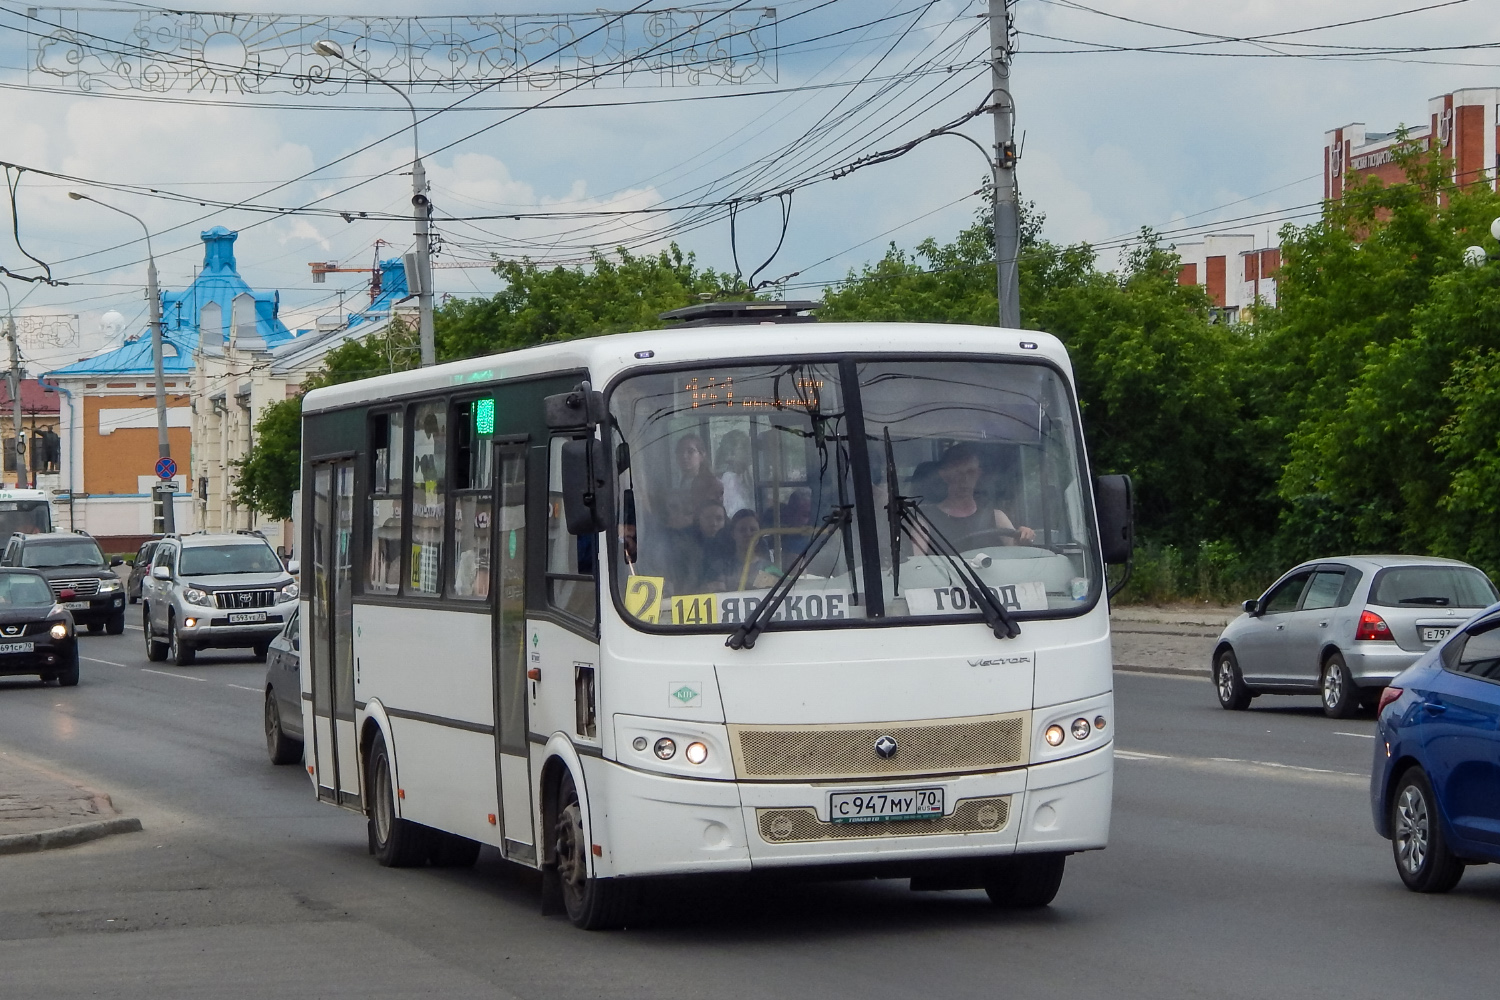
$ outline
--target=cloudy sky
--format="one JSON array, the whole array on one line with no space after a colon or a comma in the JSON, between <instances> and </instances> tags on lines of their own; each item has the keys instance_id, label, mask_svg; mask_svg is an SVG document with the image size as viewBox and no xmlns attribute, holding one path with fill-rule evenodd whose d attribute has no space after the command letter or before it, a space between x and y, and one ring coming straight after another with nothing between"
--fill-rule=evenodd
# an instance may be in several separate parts
<instances>
[{"instance_id":1,"label":"cloudy sky","mask_svg":"<svg viewBox=\"0 0 1500 1000\"><path fill-rule=\"evenodd\" d=\"M972 145L941 137L894 161L829 180L836 168L955 120L983 102L989 89L983 0L792 0L767 9L721 0L698 14L707 27L691 35L686 16L651 19L652 2L627 19L572 18L573 43L538 19L421 24L428 33L456 30L473 44L425 50L417 75L438 80L467 58L468 75L494 78L492 39L519 27L530 74L484 91L417 86L413 93L446 263L483 262L495 254L569 263L621 243L648 251L674 240L708 266L749 275L781 245L759 279L789 277L788 295L807 296L881 253L886 243L949 237L972 218L985 165ZM150 226L164 288L182 288L202 261L197 232L217 223L239 230L240 270L256 288L280 288L288 325L305 326L363 295L362 274L335 274L314 285L307 263L332 260L354 267L409 248L410 118L403 102L386 90L306 82L329 65L305 50L324 29L292 18L186 19L120 0L102 12L61 12L0 0L0 160L78 179L14 172L21 244L68 285L55 288L0 278L23 313L78 313L82 345L29 351L34 369L69 360L140 330L145 316L143 248L131 221L65 195L73 188L140 215ZM1322 132L1358 120L1375 132L1425 120L1427 98L1462 87L1499 86L1500 8L1490 0L1089 0L1019 0L1013 89L1025 149L1019 172L1022 194L1046 212L1050 239L1099 243L1108 263L1120 239L1147 225L1167 230L1211 224L1272 239L1283 218L1304 216L1320 196ZM162 41L164 28L213 41L207 56L218 67L257 58L276 72L244 94L231 73L193 73L188 52ZM400 18L409 8L393 1L328 2L326 30L355 52L361 27L343 16ZM444 15L567 13L586 4L452 0ZM499 285L484 267L442 267L436 276L442 294L491 294ZM380 33L401 25L382 22L368 48L371 64L413 75ZM651 48L659 72L606 70L620 49ZM8 233L0 237L0 265L23 274L39 273ZM118 56L143 36L162 53L157 59ZM987 146L992 138L987 118L961 126ZM713 32L733 59L706 58ZM102 320L113 310L126 320L117 334ZM59 23L82 45L58 44ZM727 202L739 197L732 240ZM288 6L272 0L244 11Z\"/></svg>"}]
</instances>

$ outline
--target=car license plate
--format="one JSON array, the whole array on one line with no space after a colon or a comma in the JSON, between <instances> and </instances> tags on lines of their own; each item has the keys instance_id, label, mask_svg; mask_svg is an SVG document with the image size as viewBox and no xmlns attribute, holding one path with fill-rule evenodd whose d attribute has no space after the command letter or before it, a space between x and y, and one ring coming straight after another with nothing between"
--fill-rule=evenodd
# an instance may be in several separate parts
<instances>
[{"instance_id":1,"label":"car license plate","mask_svg":"<svg viewBox=\"0 0 1500 1000\"><path fill-rule=\"evenodd\" d=\"M256 612L232 613L228 616L230 624L258 623L267 621L267 612Z\"/></svg>"},{"instance_id":2,"label":"car license plate","mask_svg":"<svg viewBox=\"0 0 1500 1000\"><path fill-rule=\"evenodd\" d=\"M1452 632L1452 628L1448 627L1424 627L1421 631L1423 641L1433 643L1442 641Z\"/></svg>"},{"instance_id":3,"label":"car license plate","mask_svg":"<svg viewBox=\"0 0 1500 1000\"><path fill-rule=\"evenodd\" d=\"M15 642L0 644L0 654L11 653L29 653L34 651L34 642Z\"/></svg>"},{"instance_id":4,"label":"car license plate","mask_svg":"<svg viewBox=\"0 0 1500 1000\"><path fill-rule=\"evenodd\" d=\"M832 793L830 799L830 819L836 823L856 823L941 818L944 813L944 791L941 787Z\"/></svg>"},{"instance_id":5,"label":"car license plate","mask_svg":"<svg viewBox=\"0 0 1500 1000\"><path fill-rule=\"evenodd\" d=\"M62 604L62 607L69 610L86 610L90 608L90 603L86 601L70 601Z\"/></svg>"}]
</instances>

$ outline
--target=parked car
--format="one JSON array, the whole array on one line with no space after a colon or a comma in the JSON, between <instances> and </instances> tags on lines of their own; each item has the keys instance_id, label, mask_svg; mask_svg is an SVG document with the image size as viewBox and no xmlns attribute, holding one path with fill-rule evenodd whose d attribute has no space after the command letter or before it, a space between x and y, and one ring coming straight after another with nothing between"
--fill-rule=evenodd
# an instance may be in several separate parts
<instances>
[{"instance_id":1,"label":"parked car","mask_svg":"<svg viewBox=\"0 0 1500 1000\"><path fill-rule=\"evenodd\" d=\"M1224 709L1243 710L1260 694L1321 694L1325 714L1336 719L1352 716L1360 707L1373 707L1390 680L1447 637L1475 613L1500 598L1500 594L1484 572L1457 560L1404 556L1373 555L1314 560L1292 568L1259 598L1245 601L1243 614L1226 627L1215 646L1211 670L1219 700Z\"/></svg>"},{"instance_id":2,"label":"parked car","mask_svg":"<svg viewBox=\"0 0 1500 1000\"><path fill-rule=\"evenodd\" d=\"M284 629L271 643L267 655L266 694L264 710L264 725L268 753L273 764L280 765L301 761L303 752L302 705L300 674L300 613L293 611Z\"/></svg>"},{"instance_id":3,"label":"parked car","mask_svg":"<svg viewBox=\"0 0 1500 1000\"><path fill-rule=\"evenodd\" d=\"M8 567L0 569L0 675L37 674L45 682L55 681L61 686L73 686L79 683L79 657L74 623L70 612L56 601L46 579L36 570Z\"/></svg>"},{"instance_id":4,"label":"parked car","mask_svg":"<svg viewBox=\"0 0 1500 1000\"><path fill-rule=\"evenodd\" d=\"M295 609L299 589L270 546L258 533L166 535L159 540L153 556L151 571L142 588L142 619L148 658L157 661L170 658L179 665L191 664L200 648L253 648L258 658L265 659L270 645Z\"/></svg>"},{"instance_id":5,"label":"parked car","mask_svg":"<svg viewBox=\"0 0 1500 1000\"><path fill-rule=\"evenodd\" d=\"M45 578L55 598L63 602L77 624L86 626L89 632L107 631L111 635L122 634L125 622L124 586L112 567L124 564L121 558L106 559L95 539L86 533L16 533L11 536L0 559L0 565L36 569Z\"/></svg>"},{"instance_id":6,"label":"parked car","mask_svg":"<svg viewBox=\"0 0 1500 1000\"><path fill-rule=\"evenodd\" d=\"M1371 804L1376 830L1391 841L1398 874L1409 889L1419 892L1446 892L1458 883L1466 865L1500 861L1500 605L1494 605L1394 679L1381 696L1371 783Z\"/></svg>"},{"instance_id":7,"label":"parked car","mask_svg":"<svg viewBox=\"0 0 1500 1000\"><path fill-rule=\"evenodd\" d=\"M140 602L142 582L149 573L153 556L157 543L157 539L150 539L143 543L133 561L128 561L131 567L131 571L126 582L126 596L128 603L134 604Z\"/></svg>"}]
</instances>

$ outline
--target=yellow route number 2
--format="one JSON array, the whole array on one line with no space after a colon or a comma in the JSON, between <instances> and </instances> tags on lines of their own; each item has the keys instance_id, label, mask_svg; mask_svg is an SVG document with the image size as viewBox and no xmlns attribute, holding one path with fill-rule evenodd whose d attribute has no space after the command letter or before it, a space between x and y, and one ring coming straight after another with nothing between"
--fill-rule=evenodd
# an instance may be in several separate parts
<instances>
[{"instance_id":1,"label":"yellow route number 2","mask_svg":"<svg viewBox=\"0 0 1500 1000\"><path fill-rule=\"evenodd\" d=\"M627 581L624 597L624 605L629 614L649 624L658 624L664 578L651 576L630 576Z\"/></svg>"},{"instance_id":2,"label":"yellow route number 2","mask_svg":"<svg viewBox=\"0 0 1500 1000\"><path fill-rule=\"evenodd\" d=\"M686 595L674 597L672 601L673 621L675 625L704 625L717 623L716 595L710 594L702 595Z\"/></svg>"}]
</instances>

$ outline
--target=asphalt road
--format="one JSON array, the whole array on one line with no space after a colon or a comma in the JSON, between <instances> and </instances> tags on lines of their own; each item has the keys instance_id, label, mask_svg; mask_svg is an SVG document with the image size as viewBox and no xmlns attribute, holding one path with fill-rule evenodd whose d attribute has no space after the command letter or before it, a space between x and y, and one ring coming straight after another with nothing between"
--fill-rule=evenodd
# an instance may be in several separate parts
<instances>
[{"instance_id":1,"label":"asphalt road","mask_svg":"<svg viewBox=\"0 0 1500 1000\"><path fill-rule=\"evenodd\" d=\"M71 690L0 678L0 746L39 758L105 790L146 830L60 851L0 858L0 997L506 997L541 998L994 997L1382 997L1494 995L1500 964L1493 933L1500 910L1500 868L1477 868L1447 897L1420 897L1404 891L1366 813L1372 721L1327 721L1311 699L1261 698L1248 713L1224 713L1204 679L1130 674L1117 676L1119 760L1111 847L1070 859L1062 892L1047 911L1020 915L997 912L980 892L911 893L902 882L829 883L767 887L704 886L667 897L650 925L614 933L583 933L558 917L540 917L535 879L486 853L473 871L381 869L367 853L362 819L314 802L304 772L267 763L260 731L262 665L230 654L207 653L190 669L148 663L133 629L120 637L84 637L83 684Z\"/></svg>"}]
</instances>

